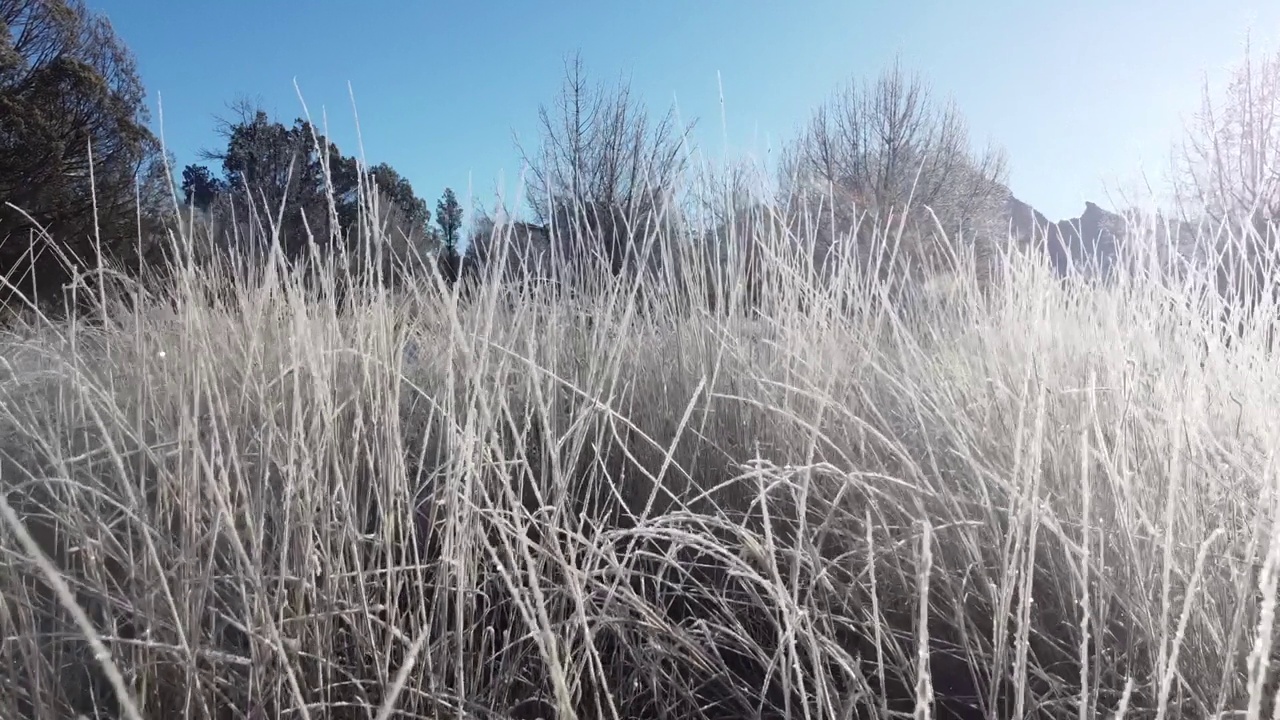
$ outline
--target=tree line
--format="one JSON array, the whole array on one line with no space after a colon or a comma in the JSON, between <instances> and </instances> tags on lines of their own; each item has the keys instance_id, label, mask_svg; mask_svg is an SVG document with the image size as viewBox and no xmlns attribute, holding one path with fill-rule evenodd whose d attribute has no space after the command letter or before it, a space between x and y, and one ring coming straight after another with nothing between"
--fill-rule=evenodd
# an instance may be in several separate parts
<instances>
[{"instance_id":1,"label":"tree line","mask_svg":"<svg viewBox=\"0 0 1280 720\"><path fill-rule=\"evenodd\" d=\"M679 122L673 107L654 114L621 77L615 84L593 81L576 54L566 63L563 84L554 100L539 107L537 144L517 147L527 167L525 247L517 247L499 229L515 214L508 208L477 212L466 243L462 237L463 207L447 187L432 211L406 178L387 162L365 168L304 118L287 124L242 101L217 128L221 144L172 179L146 110L144 89L132 55L104 18L89 11L81 0L0 0L0 263L0 302L57 301L103 259L129 272L171 261L174 232L204 227L205 254L263 252L274 245L288 262L317 256L357 255L373 236L393 260L430 259L455 279L465 266L488 263L496 252L554 251L555 257L595 257L615 275L642 253L636 244L655 235L678 236L715 248L766 216L785 231L802 222L818 222L818 237L854 236L891 223L914 240L902 262L926 263L936 253L929 239L952 238L980 249L1007 240L1007 160L998 147L975 148L961 112L897 62L870 81L850 81L821 103L785 148L772 183L736 166L698 175L687 146L693 124ZM1173 150L1172 176L1179 218L1225 222L1240 220L1266 231L1280 211L1280 55L1241 68L1220 98L1205 88L1203 108L1185 142ZM1274 242L1249 251L1265 255Z\"/></svg>"},{"instance_id":2,"label":"tree line","mask_svg":"<svg viewBox=\"0 0 1280 720\"><path fill-rule=\"evenodd\" d=\"M222 172L216 173L206 164L189 164L182 170L180 188L184 207L201 213L254 215L255 206L273 211L285 207L276 229L284 256L291 259L305 255L307 239L329 242L343 238L346 231L359 225L370 204L369 194L374 194L389 214L388 223L378 230L392 234L423 254L444 250L457 253L464 212L453 190L447 187L437 202L434 219L426 201L417 195L410 181L388 163L379 163L362 172L357 157L346 155L308 121L298 117L290 127L269 117L266 112L244 101L235 105L236 119L223 121L219 129L225 148L201 153L206 162L215 162Z\"/></svg>"},{"instance_id":3,"label":"tree line","mask_svg":"<svg viewBox=\"0 0 1280 720\"><path fill-rule=\"evenodd\" d=\"M362 225L397 237L401 248L426 256L457 254L464 212L454 192L446 187L433 214L407 178L386 162L365 169L303 118L286 125L244 101L217 128L222 147L202 153L203 164L186 165L176 183L168 175L172 165L150 125L146 94L133 56L105 17L91 12L81 0L0 0L0 273L0 305L36 305L48 310L66 309L68 292L93 285L92 269L105 265L133 273L172 262L173 232L183 229L182 216L215 230L203 251L251 251L276 240L285 259L300 260L315 243L322 254L357 236ZM380 217L370 219L368 209L381 206Z\"/></svg>"}]
</instances>

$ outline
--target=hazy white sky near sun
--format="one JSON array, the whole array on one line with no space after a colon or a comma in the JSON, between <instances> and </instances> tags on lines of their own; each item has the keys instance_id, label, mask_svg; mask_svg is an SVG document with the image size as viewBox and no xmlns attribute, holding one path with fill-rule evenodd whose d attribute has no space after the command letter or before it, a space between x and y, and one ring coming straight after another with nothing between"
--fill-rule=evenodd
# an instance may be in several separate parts
<instances>
[{"instance_id":1,"label":"hazy white sky near sun","mask_svg":"<svg viewBox=\"0 0 1280 720\"><path fill-rule=\"evenodd\" d=\"M1111 189L1135 190L1144 169L1160 180L1171 144L1198 103L1203 72L1220 83L1227 65L1240 57L1248 30L1256 47L1273 49L1280 38L1280 3L1273 0L1141 0L1038 3L1009 0L868 2L828 0L673 0L623 4L558 1L455 2L229 0L212 4L161 0L87 0L93 9L105 12L136 56L153 105L162 97L165 141L181 165L195 161L197 149L216 146L215 120L238 96L256 98L286 123L302 112L292 83L296 77L314 118L326 110L331 134L344 153L357 151L348 82L354 91L365 153L370 162L388 161L408 177L431 205L446 185L491 207L500 176L511 198L520 170L512 133L533 141L539 103L554 100L567 53L581 49L589 71L602 80L630 74L634 90L658 113L675 100L684 118L699 118L696 140L710 154L751 152L763 159L798 128L821 101L850 78L873 78L899 54L908 68L922 72L938 94L952 96L967 119L975 143L995 142L1008 151L1012 190L1054 220L1079 214L1086 199L1112 208L1119 204ZM725 121L722 126L717 72L723 83Z\"/></svg>"}]
</instances>

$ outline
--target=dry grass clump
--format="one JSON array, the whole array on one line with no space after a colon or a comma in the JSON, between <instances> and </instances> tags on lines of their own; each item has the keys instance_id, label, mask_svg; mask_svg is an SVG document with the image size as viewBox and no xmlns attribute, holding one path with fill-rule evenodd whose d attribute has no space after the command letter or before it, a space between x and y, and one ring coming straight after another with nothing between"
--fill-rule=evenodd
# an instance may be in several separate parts
<instances>
[{"instance_id":1,"label":"dry grass clump","mask_svg":"<svg viewBox=\"0 0 1280 720\"><path fill-rule=\"evenodd\" d=\"M890 304L864 270L837 267L820 281L790 240L759 236L756 304L710 302L706 288L666 305L622 282L575 295L544 295L484 282L465 300L427 276L398 293L353 293L342 307L314 297L290 274L256 282L223 268L177 272L173 301L140 303L94 324L30 322L4 337L0 376L0 553L0 716L162 718L573 718L1204 717L1271 707L1277 539L1275 466L1280 383L1248 341L1224 345L1199 306L1172 302L1155 275L1110 288L1057 280L1029 257L1010 255L999 286L973 291L963 255L941 287ZM715 286L735 298L741 276L709 272L692 252L667 280Z\"/></svg>"}]
</instances>

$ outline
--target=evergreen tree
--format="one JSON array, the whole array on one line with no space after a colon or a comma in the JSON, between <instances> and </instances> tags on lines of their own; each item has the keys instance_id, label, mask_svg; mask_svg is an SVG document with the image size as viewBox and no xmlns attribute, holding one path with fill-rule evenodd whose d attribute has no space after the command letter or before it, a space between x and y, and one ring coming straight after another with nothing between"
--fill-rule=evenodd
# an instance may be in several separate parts
<instances>
[{"instance_id":1,"label":"evergreen tree","mask_svg":"<svg viewBox=\"0 0 1280 720\"><path fill-rule=\"evenodd\" d=\"M160 144L149 129L144 90L132 55L105 18L92 13L81 0L5 0L0 3L0 242L0 271L29 298L62 302L62 285L70 279L72 264L83 270L97 265L101 253L129 266L137 264L139 212L144 222L144 233L160 220L166 189ZM0 302L11 299L8 288L0 291Z\"/></svg>"},{"instance_id":2,"label":"evergreen tree","mask_svg":"<svg viewBox=\"0 0 1280 720\"><path fill-rule=\"evenodd\" d=\"M441 231L441 239L444 246L450 253L456 254L461 228L463 211L457 200L455 193L451 188L446 188L437 204L436 221Z\"/></svg>"}]
</instances>

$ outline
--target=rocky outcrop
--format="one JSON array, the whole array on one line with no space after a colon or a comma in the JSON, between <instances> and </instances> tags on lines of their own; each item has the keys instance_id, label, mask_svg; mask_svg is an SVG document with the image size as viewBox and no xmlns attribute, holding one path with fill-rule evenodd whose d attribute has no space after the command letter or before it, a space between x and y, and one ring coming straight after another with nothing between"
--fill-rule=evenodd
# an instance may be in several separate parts
<instances>
[{"instance_id":1,"label":"rocky outcrop","mask_svg":"<svg viewBox=\"0 0 1280 720\"><path fill-rule=\"evenodd\" d=\"M1019 199L1010 192L1006 201L1004 213L1007 217L1010 227L1010 235L1022 244L1029 244L1036 238L1044 235L1053 224L1041 213L1033 207Z\"/></svg>"},{"instance_id":2,"label":"rocky outcrop","mask_svg":"<svg viewBox=\"0 0 1280 720\"><path fill-rule=\"evenodd\" d=\"M1119 258L1120 246L1126 233L1126 221L1120 215L1104 210L1093 202L1087 202L1082 216L1057 222L1056 244L1051 247L1051 257L1058 257L1054 267L1062 274L1078 271L1090 275L1108 276L1112 273Z\"/></svg>"},{"instance_id":3,"label":"rocky outcrop","mask_svg":"<svg viewBox=\"0 0 1280 720\"><path fill-rule=\"evenodd\" d=\"M1060 276L1075 275L1103 278L1108 277L1122 267L1132 268L1132 263L1146 262L1144 257L1154 258L1160 268L1183 273L1191 268L1205 268L1214 265L1214 247L1204 244L1211 234L1189 222L1132 210L1119 213L1109 211L1092 202L1086 202L1084 212L1078 217L1051 222L1044 215L1010 193L1004 209L1011 239L1023 248L1038 248L1047 255L1051 265ZM1142 253L1130 252L1126 249L1148 251Z\"/></svg>"},{"instance_id":4,"label":"rocky outcrop","mask_svg":"<svg viewBox=\"0 0 1280 720\"><path fill-rule=\"evenodd\" d=\"M1108 211L1091 202L1086 202L1085 210L1079 217L1053 222L1033 207L1010 193L1005 208L1011 239L1023 248L1038 248L1046 253L1054 270L1060 275L1079 273L1104 276L1113 272L1126 231L1126 221L1124 217Z\"/></svg>"}]
</instances>

